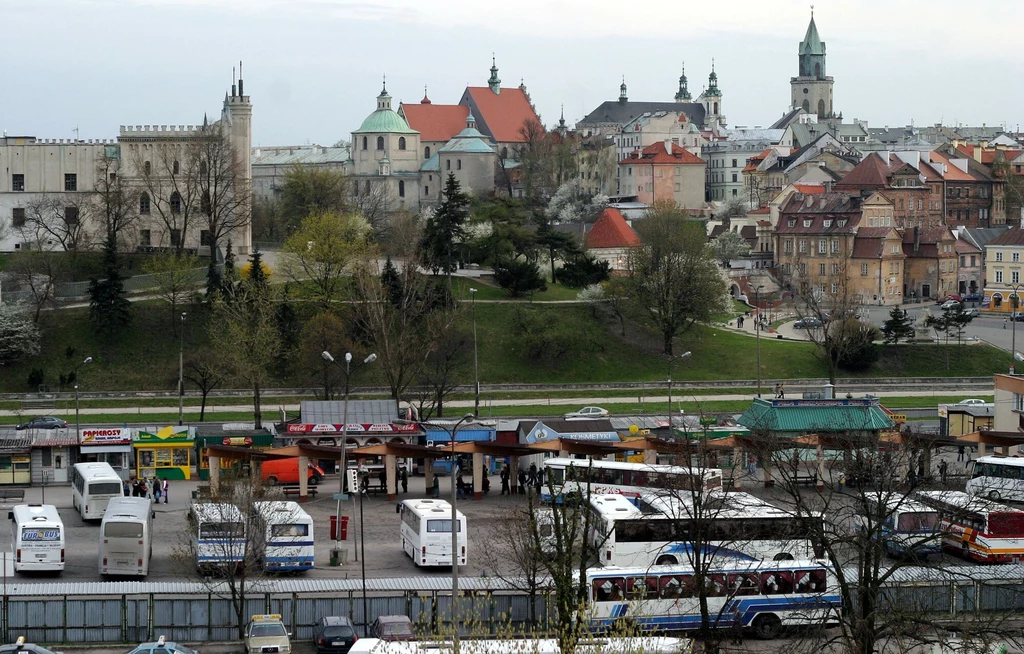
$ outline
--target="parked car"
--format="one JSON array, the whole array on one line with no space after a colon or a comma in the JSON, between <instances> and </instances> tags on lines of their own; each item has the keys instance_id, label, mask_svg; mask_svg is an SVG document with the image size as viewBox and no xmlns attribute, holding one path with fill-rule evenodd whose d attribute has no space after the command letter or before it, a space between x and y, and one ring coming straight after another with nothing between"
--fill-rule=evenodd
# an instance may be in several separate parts
<instances>
[{"instance_id":1,"label":"parked car","mask_svg":"<svg viewBox=\"0 0 1024 654\"><path fill-rule=\"evenodd\" d=\"M1018 311L1012 313L1010 317L1011 321L1020 321L1024 322L1024 312Z\"/></svg>"},{"instance_id":2,"label":"parked car","mask_svg":"<svg viewBox=\"0 0 1024 654\"><path fill-rule=\"evenodd\" d=\"M63 654L60 652L55 652L35 644L25 642L25 637L19 637L15 643L0 645L0 653L7 654L12 654L24 652L28 654Z\"/></svg>"},{"instance_id":3,"label":"parked car","mask_svg":"<svg viewBox=\"0 0 1024 654\"><path fill-rule=\"evenodd\" d=\"M258 654L264 652L290 652L290 636L283 623L280 614L265 614L261 615L253 615L250 623L246 626L244 642L246 654Z\"/></svg>"},{"instance_id":4,"label":"parked car","mask_svg":"<svg viewBox=\"0 0 1024 654\"><path fill-rule=\"evenodd\" d=\"M370 628L370 637L388 641L410 641L415 640L411 619L407 616L403 615L384 615L378 617L372 624Z\"/></svg>"},{"instance_id":5,"label":"parked car","mask_svg":"<svg viewBox=\"0 0 1024 654\"><path fill-rule=\"evenodd\" d=\"M805 317L794 322L793 327L795 329L805 329L820 328L823 324L821 320L816 317Z\"/></svg>"},{"instance_id":6,"label":"parked car","mask_svg":"<svg viewBox=\"0 0 1024 654\"><path fill-rule=\"evenodd\" d=\"M955 301L959 303L963 302L964 298L958 294L949 294L937 300L937 304L944 304L950 301Z\"/></svg>"},{"instance_id":7,"label":"parked car","mask_svg":"<svg viewBox=\"0 0 1024 654\"><path fill-rule=\"evenodd\" d=\"M183 645L173 642L166 641L164 636L160 636L159 640L152 642L141 643L128 654L198 654L197 651Z\"/></svg>"},{"instance_id":8,"label":"parked car","mask_svg":"<svg viewBox=\"0 0 1024 654\"><path fill-rule=\"evenodd\" d=\"M350 619L342 616L327 616L322 618L314 625L313 638L317 654L347 654L358 639Z\"/></svg>"},{"instance_id":9,"label":"parked car","mask_svg":"<svg viewBox=\"0 0 1024 654\"><path fill-rule=\"evenodd\" d=\"M973 318L980 316L980 311L977 307L972 307L966 309L962 312L964 316L969 316Z\"/></svg>"},{"instance_id":10,"label":"parked car","mask_svg":"<svg viewBox=\"0 0 1024 654\"><path fill-rule=\"evenodd\" d=\"M941 303L940 307L943 311L954 310L961 306L961 302L957 300L951 299Z\"/></svg>"},{"instance_id":11,"label":"parked car","mask_svg":"<svg viewBox=\"0 0 1024 654\"><path fill-rule=\"evenodd\" d=\"M565 419L580 419L605 417L609 415L609 411L603 408L594 406L588 406L576 411L564 414Z\"/></svg>"},{"instance_id":12,"label":"parked car","mask_svg":"<svg viewBox=\"0 0 1024 654\"><path fill-rule=\"evenodd\" d=\"M975 398L971 398L965 399L957 403L961 405L985 405L986 403L984 400Z\"/></svg>"},{"instance_id":13,"label":"parked car","mask_svg":"<svg viewBox=\"0 0 1024 654\"><path fill-rule=\"evenodd\" d=\"M31 429L51 429L66 428L68 425L67 421L57 417L49 416L38 416L25 423L16 424L16 430Z\"/></svg>"},{"instance_id":14,"label":"parked car","mask_svg":"<svg viewBox=\"0 0 1024 654\"><path fill-rule=\"evenodd\" d=\"M984 293L974 293L972 294L964 295L963 298L964 301L977 302L981 302L984 298Z\"/></svg>"}]
</instances>

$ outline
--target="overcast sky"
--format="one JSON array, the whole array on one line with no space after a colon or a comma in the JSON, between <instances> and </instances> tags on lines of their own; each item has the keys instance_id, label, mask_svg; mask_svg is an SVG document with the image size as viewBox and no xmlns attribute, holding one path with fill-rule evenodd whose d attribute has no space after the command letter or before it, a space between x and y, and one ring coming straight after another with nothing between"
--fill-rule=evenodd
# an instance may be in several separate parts
<instances>
[{"instance_id":1,"label":"overcast sky","mask_svg":"<svg viewBox=\"0 0 1024 654\"><path fill-rule=\"evenodd\" d=\"M797 47L809 23L809 3L785 0L735 0L725 3L655 0L634 3L603 0L33 0L0 0L5 25L0 72L0 126L10 134L55 138L98 138L115 138L120 124L188 124L201 122L204 111L217 116L234 67L243 60L245 88L254 103L254 145L329 144L348 136L374 108L383 73L394 101L419 102L426 84L433 103L456 103L466 85L485 86L494 51L503 86L517 86L523 78L544 123L554 125L562 104L570 125L605 100L616 99L623 74L632 100L672 101L683 60L694 98L703 90L714 57L729 125L769 125L789 107L789 78L797 72ZM871 126L943 123L1019 125L1024 97L1018 43L1024 8L1021 0L841 0L818 1L814 16L828 52L827 72L835 78L835 107L848 119L867 119Z\"/></svg>"}]
</instances>

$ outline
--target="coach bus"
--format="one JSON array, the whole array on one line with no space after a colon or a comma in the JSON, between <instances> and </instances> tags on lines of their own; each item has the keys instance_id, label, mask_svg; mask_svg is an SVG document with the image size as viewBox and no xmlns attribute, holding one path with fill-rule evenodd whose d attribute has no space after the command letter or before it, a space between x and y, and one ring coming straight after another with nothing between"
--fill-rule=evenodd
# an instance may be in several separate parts
<instances>
[{"instance_id":1,"label":"coach bus","mask_svg":"<svg viewBox=\"0 0 1024 654\"><path fill-rule=\"evenodd\" d=\"M942 535L942 544L945 548L959 553L964 558L981 562L1018 562L1024 558L1024 511L999 504L959 491L918 491L917 496L921 502L937 510L939 529Z\"/></svg>"},{"instance_id":2,"label":"coach bus","mask_svg":"<svg viewBox=\"0 0 1024 654\"><path fill-rule=\"evenodd\" d=\"M938 554L941 550L942 540L938 530L938 510L902 494L877 492L865 494L865 508L868 515L855 517L857 529L864 530L871 524L872 538L880 542L890 556L914 556L925 557L931 554Z\"/></svg>"},{"instance_id":3,"label":"coach bus","mask_svg":"<svg viewBox=\"0 0 1024 654\"><path fill-rule=\"evenodd\" d=\"M13 524L12 541L15 556L14 561L14 572L33 571L61 572L65 566L65 533L62 521L56 508L52 505L22 504L13 507L10 516Z\"/></svg>"},{"instance_id":4,"label":"coach bus","mask_svg":"<svg viewBox=\"0 0 1024 654\"><path fill-rule=\"evenodd\" d=\"M552 458L544 460L541 500L560 502L566 496L573 496L619 494L635 500L642 491L653 489L688 491L695 489L710 491L722 488L722 473L720 469L584 459Z\"/></svg>"},{"instance_id":5,"label":"coach bus","mask_svg":"<svg viewBox=\"0 0 1024 654\"><path fill-rule=\"evenodd\" d=\"M314 568L314 529L312 517L294 501L255 502L255 508L264 529L264 541L263 568L268 571L287 571L294 572L310 570Z\"/></svg>"},{"instance_id":6,"label":"coach bus","mask_svg":"<svg viewBox=\"0 0 1024 654\"><path fill-rule=\"evenodd\" d=\"M1003 501L1024 502L1024 457L983 456L973 461L971 477L966 484L966 490L969 494L986 497L993 501Z\"/></svg>"},{"instance_id":7,"label":"coach bus","mask_svg":"<svg viewBox=\"0 0 1024 654\"><path fill-rule=\"evenodd\" d=\"M153 511L149 499L137 497L120 497L110 500L100 526L99 571L101 575L147 577L152 555L153 525Z\"/></svg>"},{"instance_id":8,"label":"coach bus","mask_svg":"<svg viewBox=\"0 0 1024 654\"><path fill-rule=\"evenodd\" d=\"M116 497L123 497L123 481L114 469L108 463L102 462L92 462L90 463L78 463L73 466L71 475L72 497L74 508L79 511L83 520L101 520L106 510L108 501Z\"/></svg>"},{"instance_id":9,"label":"coach bus","mask_svg":"<svg viewBox=\"0 0 1024 654\"><path fill-rule=\"evenodd\" d=\"M702 623L700 594L705 596L713 628L749 629L762 639L776 638L785 626L835 624L840 616L841 598L835 578L827 566L814 561L721 561L711 563L704 575L704 593L697 592L694 567L688 565L623 568L590 568L587 573L587 587L591 605L586 614L590 624L595 630L610 629L620 622L632 623L641 628L662 631L696 630Z\"/></svg>"},{"instance_id":10,"label":"coach bus","mask_svg":"<svg viewBox=\"0 0 1024 654\"><path fill-rule=\"evenodd\" d=\"M452 507L447 501L434 499L404 500L399 506L402 521L400 530L403 551L408 554L416 565L421 567L438 566L451 566L453 562L452 545ZM467 560L468 535L466 517L460 512L456 512L456 521L458 556L458 565L465 565Z\"/></svg>"},{"instance_id":11,"label":"coach bus","mask_svg":"<svg viewBox=\"0 0 1024 654\"><path fill-rule=\"evenodd\" d=\"M247 543L245 517L235 505L223 503L192 503L187 519L192 550L196 560L197 569L201 570L213 567L240 567L245 561Z\"/></svg>"}]
</instances>

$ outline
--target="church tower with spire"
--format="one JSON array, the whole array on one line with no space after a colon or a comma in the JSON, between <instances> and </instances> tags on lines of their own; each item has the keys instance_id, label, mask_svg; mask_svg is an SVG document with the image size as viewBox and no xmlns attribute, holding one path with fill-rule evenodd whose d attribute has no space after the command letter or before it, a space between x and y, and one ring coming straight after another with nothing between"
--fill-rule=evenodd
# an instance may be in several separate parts
<instances>
[{"instance_id":1,"label":"church tower with spire","mask_svg":"<svg viewBox=\"0 0 1024 654\"><path fill-rule=\"evenodd\" d=\"M679 81L678 90L674 97L675 102L679 103L686 102L691 102L692 99L687 87L687 78L685 74L685 65L684 63Z\"/></svg>"},{"instance_id":2,"label":"church tower with spire","mask_svg":"<svg viewBox=\"0 0 1024 654\"><path fill-rule=\"evenodd\" d=\"M807 112L815 115L821 120L835 117L833 105L833 78L826 75L826 47L819 35L814 18L812 4L810 21L803 40L799 45L798 54L799 65L797 77L791 78L792 108L802 108Z\"/></svg>"},{"instance_id":3,"label":"church tower with spire","mask_svg":"<svg viewBox=\"0 0 1024 654\"><path fill-rule=\"evenodd\" d=\"M707 127L725 126L726 122L722 107L722 95L718 85L718 78L715 69L714 61L712 58L712 68L708 80L708 86L697 99L703 106L705 111L704 124Z\"/></svg>"}]
</instances>

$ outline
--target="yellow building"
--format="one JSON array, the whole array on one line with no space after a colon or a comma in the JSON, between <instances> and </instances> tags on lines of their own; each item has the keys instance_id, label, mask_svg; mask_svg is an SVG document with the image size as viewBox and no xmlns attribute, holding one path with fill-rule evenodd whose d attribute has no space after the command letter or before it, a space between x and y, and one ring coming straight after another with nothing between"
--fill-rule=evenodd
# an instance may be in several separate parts
<instances>
[{"instance_id":1,"label":"yellow building","mask_svg":"<svg viewBox=\"0 0 1024 654\"><path fill-rule=\"evenodd\" d=\"M1024 230L1015 226L985 245L985 267L986 275L983 306L991 310L1009 312L1022 309L1019 299L1014 303L1014 296L1024 286L1021 282L1022 260L1024 260Z\"/></svg>"}]
</instances>

